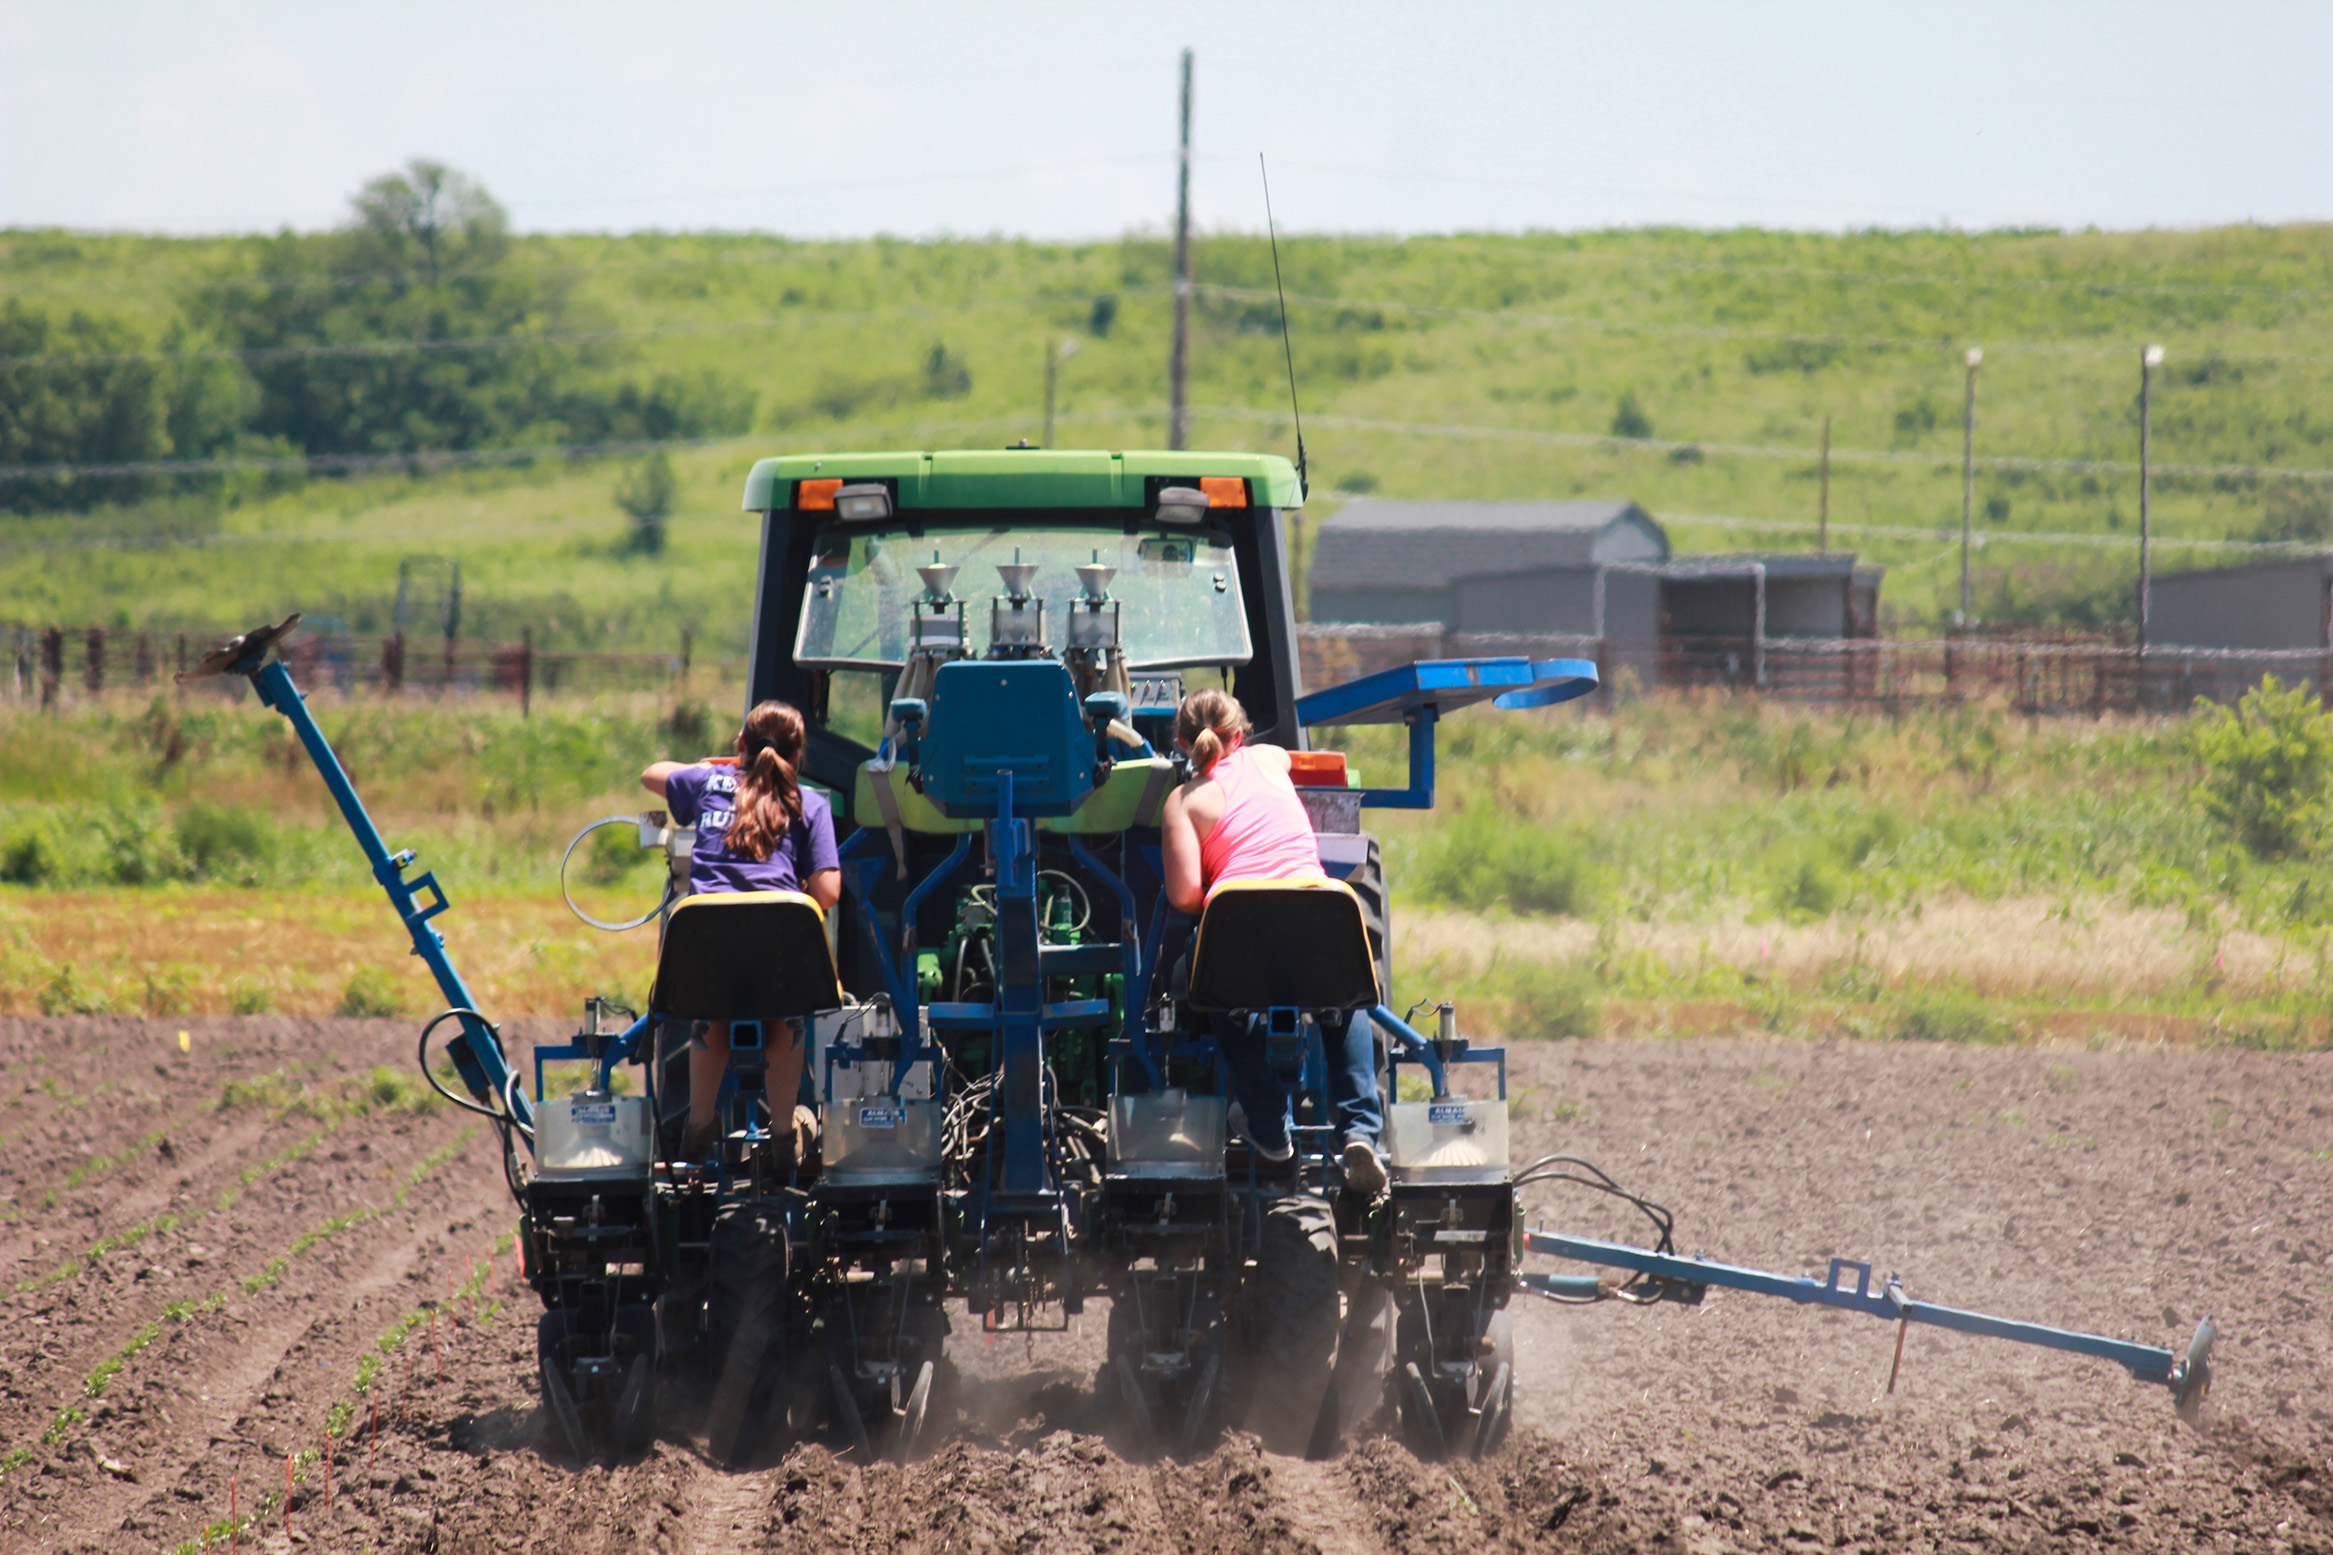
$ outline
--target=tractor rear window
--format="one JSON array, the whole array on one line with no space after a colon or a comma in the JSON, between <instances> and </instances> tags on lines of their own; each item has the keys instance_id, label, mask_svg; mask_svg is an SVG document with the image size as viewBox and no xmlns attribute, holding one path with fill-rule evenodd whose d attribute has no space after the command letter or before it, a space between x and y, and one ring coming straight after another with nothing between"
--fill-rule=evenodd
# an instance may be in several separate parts
<instances>
[{"instance_id":1,"label":"tractor rear window","mask_svg":"<svg viewBox=\"0 0 2333 1555\"><path fill-rule=\"evenodd\" d=\"M992 601L1011 594L1008 576L1025 576L1024 595L1043 602L1044 643L1056 651L1068 646L1073 604L1088 597L1093 563L1116 569L1103 586L1117 604L1120 641L1130 670L1247 664L1252 651L1234 557L1228 542L1209 535L1142 536L1114 530L928 530L919 538L904 533L836 535L811 569L793 657L805 668L899 668L909 656L913 603L928 593L918 568L936 564L957 569L947 587L963 605L966 648L982 656L991 650ZM999 566L1033 570L1007 574Z\"/></svg>"}]
</instances>

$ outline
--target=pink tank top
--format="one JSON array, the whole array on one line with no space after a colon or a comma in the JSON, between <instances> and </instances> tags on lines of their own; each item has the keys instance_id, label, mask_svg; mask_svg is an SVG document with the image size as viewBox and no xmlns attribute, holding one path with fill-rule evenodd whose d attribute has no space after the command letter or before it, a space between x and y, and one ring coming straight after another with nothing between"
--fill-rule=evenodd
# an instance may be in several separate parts
<instances>
[{"instance_id":1,"label":"pink tank top","mask_svg":"<svg viewBox=\"0 0 2333 1555\"><path fill-rule=\"evenodd\" d=\"M1200 842L1203 885L1209 896L1219 885L1232 880L1325 879L1309 816L1290 786L1273 781L1273 775L1258 764L1254 751L1243 745L1219 760L1209 775L1223 791L1224 805L1219 820Z\"/></svg>"}]
</instances>

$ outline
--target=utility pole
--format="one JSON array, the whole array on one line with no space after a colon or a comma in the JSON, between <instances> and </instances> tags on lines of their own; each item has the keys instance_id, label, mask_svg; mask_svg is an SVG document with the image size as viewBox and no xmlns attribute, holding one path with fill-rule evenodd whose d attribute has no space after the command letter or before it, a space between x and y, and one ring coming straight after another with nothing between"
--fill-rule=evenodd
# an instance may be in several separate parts
<instances>
[{"instance_id":1,"label":"utility pole","mask_svg":"<svg viewBox=\"0 0 2333 1555\"><path fill-rule=\"evenodd\" d=\"M1822 429L1820 448L1818 513L1818 550L1828 552L1828 521L1830 470L1830 448L1832 417L1826 413Z\"/></svg>"},{"instance_id":2,"label":"utility pole","mask_svg":"<svg viewBox=\"0 0 2333 1555\"><path fill-rule=\"evenodd\" d=\"M2140 539L2137 643L2142 658L2149 644L2151 620L2150 434L2151 428L2151 382L2153 370L2164 360L2163 347L2151 343L2142 350L2142 377L2140 401L2139 490Z\"/></svg>"},{"instance_id":3,"label":"utility pole","mask_svg":"<svg viewBox=\"0 0 2333 1555\"><path fill-rule=\"evenodd\" d=\"M1049 448L1054 446L1055 435L1058 365L1078 351L1078 343L1074 338L1063 340L1057 349L1048 347L1045 362L1044 400L1044 425L1041 446Z\"/></svg>"},{"instance_id":4,"label":"utility pole","mask_svg":"<svg viewBox=\"0 0 2333 1555\"><path fill-rule=\"evenodd\" d=\"M1973 478L1973 443L1977 398L1977 377L1983 354L1981 348L1971 347L1966 354L1966 384L1964 414L1963 495L1959 607L1956 624L1965 631L1972 623L1970 563L1972 543Z\"/></svg>"},{"instance_id":5,"label":"utility pole","mask_svg":"<svg viewBox=\"0 0 2333 1555\"><path fill-rule=\"evenodd\" d=\"M1170 396L1169 449L1180 450L1187 446L1187 403L1188 323L1191 288L1189 245L1189 209L1193 51L1186 47L1181 56L1180 129L1176 231L1173 335L1170 366Z\"/></svg>"}]
</instances>

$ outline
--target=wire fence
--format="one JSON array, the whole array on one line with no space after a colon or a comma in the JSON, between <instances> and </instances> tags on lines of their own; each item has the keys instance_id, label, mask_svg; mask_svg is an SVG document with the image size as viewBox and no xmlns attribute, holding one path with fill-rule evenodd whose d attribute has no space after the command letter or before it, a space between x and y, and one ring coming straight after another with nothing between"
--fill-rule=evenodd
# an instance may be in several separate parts
<instances>
[{"instance_id":1,"label":"wire fence","mask_svg":"<svg viewBox=\"0 0 2333 1555\"><path fill-rule=\"evenodd\" d=\"M693 682L726 684L743 675L743 657L698 656L687 632L672 653L608 652L538 648L527 633L516 643L413 634L370 634L301 628L285 640L279 651L304 690L420 698L511 697L527 711L538 697L636 692L685 693ZM0 681L0 699L46 709L168 687L221 639L218 633L0 624L9 659ZM237 681L189 682L193 695L212 687L233 695Z\"/></svg>"},{"instance_id":2,"label":"wire fence","mask_svg":"<svg viewBox=\"0 0 2333 1555\"><path fill-rule=\"evenodd\" d=\"M1460 634L1437 627L1310 623L1299 628L1306 685L1325 686L1420 659L1495 656L1588 659L1599 666L1602 700L1661 691L1720 691L1826 705L1897 709L1994 701L2034 715L2186 711L2199 699L2228 704L2272 673L2284 684L2306 684L2322 694L2333 684L2333 649L2230 649L2138 644L2116 636L2030 631L1914 638L1597 637L1562 634Z\"/></svg>"},{"instance_id":3,"label":"wire fence","mask_svg":"<svg viewBox=\"0 0 2333 1555\"><path fill-rule=\"evenodd\" d=\"M2200 699L2231 703L2267 675L2323 693L2333 685L2333 648L2223 649L2159 645L2143 649L2123 637L2028 629L1936 637L1827 639L1738 636L1596 637L1576 634L1450 633L1435 625L1309 623L1298 628L1305 684L1316 689L1421 659L1497 656L1586 659L1598 664L1603 700L1668 691L1716 691L1819 704L1887 709L1991 701L2034 713L2181 712ZM729 686L746 672L741 656L698 656L685 632L673 653L539 649L528 633L515 643L433 636L302 630L285 640L281 654L305 690L436 699L503 696L530 710L535 698L623 693L685 694L692 684ZM46 709L172 686L218 640L215 633L0 624L8 655L0 700ZM207 684L233 693L235 681L190 683L195 695Z\"/></svg>"}]
</instances>

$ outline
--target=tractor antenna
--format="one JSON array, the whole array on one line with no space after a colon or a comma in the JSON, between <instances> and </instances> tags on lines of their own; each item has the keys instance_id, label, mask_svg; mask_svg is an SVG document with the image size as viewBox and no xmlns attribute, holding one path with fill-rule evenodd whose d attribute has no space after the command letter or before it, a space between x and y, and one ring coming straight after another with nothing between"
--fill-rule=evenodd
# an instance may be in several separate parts
<instances>
[{"instance_id":1,"label":"tractor antenna","mask_svg":"<svg viewBox=\"0 0 2333 1555\"><path fill-rule=\"evenodd\" d=\"M1294 422L1297 448L1296 462L1299 479L1299 502L1308 492L1307 463L1301 425L1301 416L1283 283L1269 196L1268 170L1263 153L1258 154L1267 214L1267 230L1271 248Z\"/></svg>"}]
</instances>

